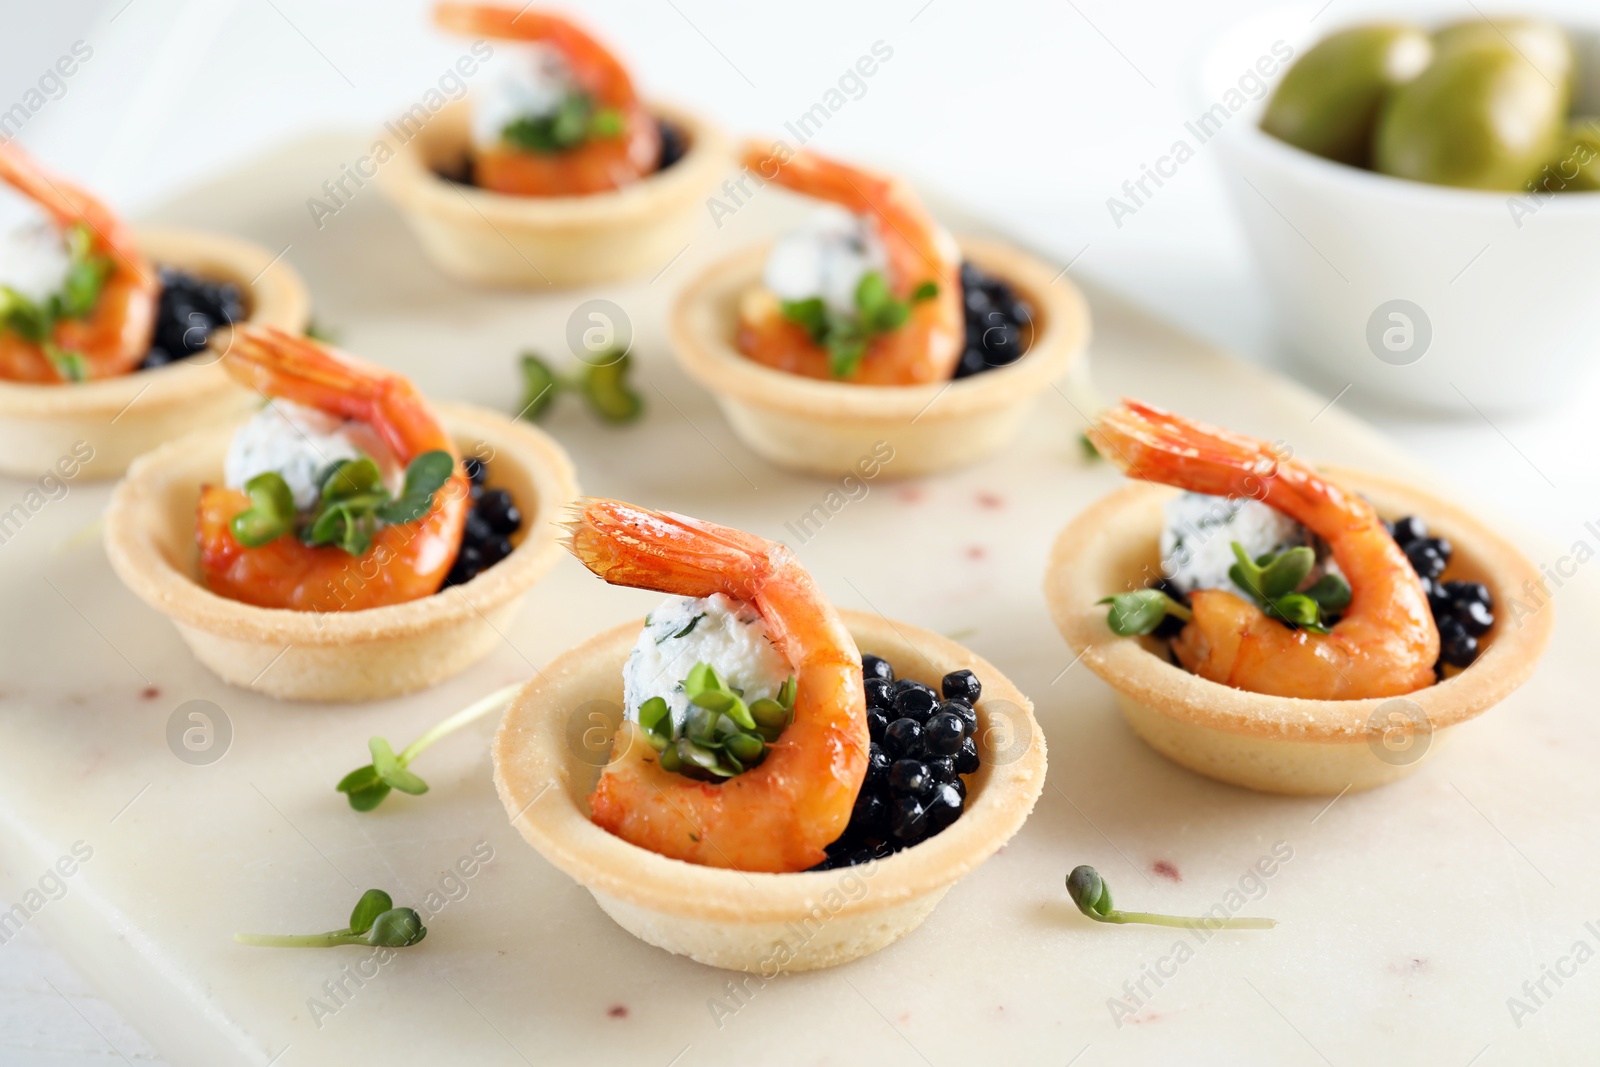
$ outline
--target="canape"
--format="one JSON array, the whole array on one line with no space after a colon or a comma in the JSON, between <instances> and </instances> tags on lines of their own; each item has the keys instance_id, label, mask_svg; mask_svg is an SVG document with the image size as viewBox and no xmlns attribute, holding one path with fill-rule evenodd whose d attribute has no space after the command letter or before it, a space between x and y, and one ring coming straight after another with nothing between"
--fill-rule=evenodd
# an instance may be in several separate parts
<instances>
[{"instance_id":1,"label":"canape","mask_svg":"<svg viewBox=\"0 0 1600 1067\"><path fill-rule=\"evenodd\" d=\"M887 442L895 451L888 477L917 476L980 460L1012 441L1038 394L1064 375L1086 344L1089 326L1085 302L1073 284L1033 256L1000 241L951 238L904 183L801 151L750 146L744 156L752 175L827 202L807 225L766 246L739 252L711 266L680 294L670 323L674 349L685 370L712 392L738 436L759 455L783 467L829 476L847 471Z\"/></svg>"},{"instance_id":2,"label":"canape","mask_svg":"<svg viewBox=\"0 0 1600 1067\"><path fill-rule=\"evenodd\" d=\"M1061 532L1051 556L1044 587L1055 622L1084 664L1111 685L1134 732L1165 756L1201 774L1263 792L1328 796L1381 785L1413 772L1453 728L1497 704L1530 677L1548 641L1554 615L1539 573L1519 551L1463 510L1418 487L1368 473L1310 466L1277 446L1206 426L1132 401L1101 415L1091 436L1102 454L1139 481L1089 508Z\"/></svg>"},{"instance_id":3,"label":"canape","mask_svg":"<svg viewBox=\"0 0 1600 1067\"><path fill-rule=\"evenodd\" d=\"M495 68L488 82L466 100L444 107L422 123L404 117L391 126L384 142L395 157L381 173L381 185L401 210L433 263L447 274L474 284L509 287L571 286L626 277L663 268L687 245L696 213L727 167L727 143L711 123L685 111L641 100L621 62L579 27L558 15L525 8L443 2L435 8L436 22L448 31L494 40Z\"/></svg>"},{"instance_id":4,"label":"canape","mask_svg":"<svg viewBox=\"0 0 1600 1067\"><path fill-rule=\"evenodd\" d=\"M936 634L862 613L834 610L785 548L728 528L609 501L585 501L570 526L573 552L606 581L674 592L650 617L607 632L558 658L521 692L506 713L492 748L496 785L512 823L547 859L581 883L622 927L651 944L715 966L774 975L844 963L882 948L918 926L954 882L988 858L1021 827L1043 787L1047 753L1029 701L990 664Z\"/></svg>"},{"instance_id":5,"label":"canape","mask_svg":"<svg viewBox=\"0 0 1600 1067\"><path fill-rule=\"evenodd\" d=\"M197 659L230 683L286 699L344 701L377 699L434 685L484 657L497 645L528 591L560 555L551 520L577 492L570 463L559 446L534 428L466 405L429 406L405 378L281 331L237 328L223 366L271 401L244 424L211 429L174 441L137 460L114 493L104 521L106 550L119 577L147 603L172 619Z\"/></svg>"},{"instance_id":6,"label":"canape","mask_svg":"<svg viewBox=\"0 0 1600 1067\"><path fill-rule=\"evenodd\" d=\"M0 196L10 220L0 240L0 472L31 477L70 464L73 478L118 477L135 456L184 431L233 418L247 408L252 397L213 365L229 324L246 321L299 332L306 325L310 307L303 284L289 267L255 245L229 237L172 228L132 228L86 191L47 171L12 142L0 146Z\"/></svg>"}]
</instances>

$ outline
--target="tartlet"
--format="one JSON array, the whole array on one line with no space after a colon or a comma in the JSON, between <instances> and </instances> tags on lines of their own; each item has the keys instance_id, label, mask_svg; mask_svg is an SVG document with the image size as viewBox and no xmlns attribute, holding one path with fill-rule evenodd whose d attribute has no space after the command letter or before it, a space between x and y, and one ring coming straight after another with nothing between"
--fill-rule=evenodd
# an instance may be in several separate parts
<instances>
[{"instance_id":1,"label":"tartlet","mask_svg":"<svg viewBox=\"0 0 1600 1067\"><path fill-rule=\"evenodd\" d=\"M552 519L578 493L572 466L560 445L538 430L495 413L461 404L438 404L437 412L465 455L492 448L491 482L510 490L527 516L512 554L469 582L414 601L357 611L322 613L260 608L209 592L198 580L195 517L202 482L221 482L223 459L235 426L216 427L170 443L138 459L113 495L105 517L105 545L113 567L130 590L171 619L197 658L229 683L284 699L361 702L427 688L463 670L490 653L521 606L524 593L548 571L560 553Z\"/></svg>"},{"instance_id":2,"label":"tartlet","mask_svg":"<svg viewBox=\"0 0 1600 1067\"><path fill-rule=\"evenodd\" d=\"M136 457L177 436L208 425L233 421L259 398L230 379L219 364L219 353L226 349L228 334L225 328L212 335L212 351L162 366L114 377L70 384L38 384L0 380L0 473L36 478L83 442L93 449L93 458L83 463L78 478L101 479L121 476ZM300 333L310 318L310 302L305 286L293 269L259 245L224 235L171 227L136 227L138 242L152 262L209 279L235 283L244 295L248 323Z\"/></svg>"},{"instance_id":3,"label":"tartlet","mask_svg":"<svg viewBox=\"0 0 1600 1067\"><path fill-rule=\"evenodd\" d=\"M1058 628L1085 665L1113 687L1124 716L1143 741L1178 764L1218 780L1260 791L1301 795L1331 795L1383 785L1412 773L1450 730L1498 703L1530 677L1549 639L1554 615L1549 603L1515 619L1503 610L1482 642L1479 658L1460 673L1401 697L1349 700L1311 700L1262 695L1211 682L1171 663L1158 639L1118 637L1108 628L1101 598L1141 586L1143 576L1158 573L1163 502L1178 490L1143 482L1129 485L1084 511L1058 535L1049 562L1043 590ZM1542 581L1537 569L1514 547L1463 510L1413 486L1371 474L1333 467L1318 468L1332 480L1365 496L1386 519L1416 514L1455 545L1449 576L1486 583L1497 605L1528 604L1525 583Z\"/></svg>"},{"instance_id":4,"label":"tartlet","mask_svg":"<svg viewBox=\"0 0 1600 1067\"><path fill-rule=\"evenodd\" d=\"M807 378L770 368L745 357L735 345L740 298L760 281L770 245L748 249L715 263L685 288L678 299L670 323L674 351L685 370L712 393L740 439L765 459L789 469L830 476L849 472L882 441L894 448L893 460L882 467L885 477L915 477L975 462L1003 448L1014 438L1038 394L1067 372L1086 345L1090 331L1087 305L1078 289L1035 257L1003 242L968 237L959 241L964 256L984 271L1011 284L1032 306L1033 335L1026 353L1014 363L963 379L917 385L876 386Z\"/></svg>"},{"instance_id":5,"label":"tartlet","mask_svg":"<svg viewBox=\"0 0 1600 1067\"><path fill-rule=\"evenodd\" d=\"M388 139L396 155L381 172L380 185L407 220L431 261L446 274L472 284L499 287L573 286L628 277L663 268L688 242L698 210L729 164L729 148L723 135L711 124L689 112L654 104L651 110L679 130L687 143L686 153L671 166L617 191L562 197L509 196L452 181L442 175L459 171L469 151L469 100L441 109L415 137L401 146Z\"/></svg>"},{"instance_id":6,"label":"tartlet","mask_svg":"<svg viewBox=\"0 0 1600 1067\"><path fill-rule=\"evenodd\" d=\"M984 679L984 696L977 705L982 766L971 779L966 813L939 834L871 865L798 873L747 873L670 859L617 838L590 821L586 802L605 757L570 741L570 722L579 710L607 706L620 718L623 667L643 620L621 625L562 655L523 689L507 710L493 743L494 782L515 827L546 859L581 883L619 925L648 943L716 967L764 973L804 971L841 964L884 948L920 925L954 883L998 850L1022 826L1044 786L1047 748L1028 699L988 663L939 635L861 612L839 612L857 642L905 668L899 673L935 685L947 671L970 667ZM815 931L797 940L796 929Z\"/></svg>"}]
</instances>

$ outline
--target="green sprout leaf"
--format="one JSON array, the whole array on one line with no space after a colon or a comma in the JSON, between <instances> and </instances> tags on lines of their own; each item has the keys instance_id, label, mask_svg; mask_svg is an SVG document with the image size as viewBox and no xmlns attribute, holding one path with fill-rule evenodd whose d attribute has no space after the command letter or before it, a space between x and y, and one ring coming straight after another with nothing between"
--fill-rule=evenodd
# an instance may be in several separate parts
<instances>
[{"instance_id":1,"label":"green sprout leaf","mask_svg":"<svg viewBox=\"0 0 1600 1067\"><path fill-rule=\"evenodd\" d=\"M390 910L394 907L392 899L388 893L379 889L370 889L362 895L352 912L348 929L353 933L366 934L372 927L374 922L381 914Z\"/></svg>"},{"instance_id":2,"label":"green sprout leaf","mask_svg":"<svg viewBox=\"0 0 1600 1067\"><path fill-rule=\"evenodd\" d=\"M1324 609L1332 612L1340 609L1326 606L1320 598L1326 596L1332 604L1343 598L1341 608L1349 604L1349 585L1337 575L1326 575L1313 586L1319 593L1317 597L1293 591L1307 578L1315 563L1315 553L1307 546L1298 546L1276 554L1265 554L1252 561L1240 543L1234 541L1231 545L1236 561L1229 569L1229 576L1236 586L1248 594L1267 615L1287 624L1319 633L1329 633L1323 614Z\"/></svg>"},{"instance_id":3,"label":"green sprout leaf","mask_svg":"<svg viewBox=\"0 0 1600 1067\"><path fill-rule=\"evenodd\" d=\"M625 424L638 418L643 409L642 399L629 385L627 380L631 364L631 355L612 352L599 364L585 364L576 384L577 389L594 413L604 421L613 424Z\"/></svg>"},{"instance_id":4,"label":"green sprout leaf","mask_svg":"<svg viewBox=\"0 0 1600 1067\"><path fill-rule=\"evenodd\" d=\"M1303 594L1316 602L1326 614L1339 613L1349 606L1352 596L1351 588L1341 574L1327 573L1305 590Z\"/></svg>"},{"instance_id":5,"label":"green sprout leaf","mask_svg":"<svg viewBox=\"0 0 1600 1067\"><path fill-rule=\"evenodd\" d=\"M381 737L370 737L368 744L372 762L348 773L336 784L335 791L346 794L350 807L359 812L373 811L394 789L412 795L421 795L429 791L426 782L407 767L424 750L439 739L489 713L501 709L521 687L519 683L502 688L438 723L401 752L396 754L387 740Z\"/></svg>"},{"instance_id":6,"label":"green sprout leaf","mask_svg":"<svg viewBox=\"0 0 1600 1067\"><path fill-rule=\"evenodd\" d=\"M672 722L665 699L655 696L639 706L638 721L659 754L658 762L663 769L702 780L716 781L732 777L763 762L769 747L791 720L796 688L793 675L782 684L775 698L760 698L746 705L742 692L728 685L707 662L696 662L680 685L691 706L680 728Z\"/></svg>"},{"instance_id":7,"label":"green sprout leaf","mask_svg":"<svg viewBox=\"0 0 1600 1067\"><path fill-rule=\"evenodd\" d=\"M802 327L814 343L824 348L829 356L830 372L835 378L845 378L855 373L874 338L900 328L909 318L912 305L938 296L938 284L931 280L920 283L906 301L894 298L884 274L870 270L861 277L854 294L854 315L844 315L830 309L820 297L780 302L780 310L784 317Z\"/></svg>"},{"instance_id":8,"label":"green sprout leaf","mask_svg":"<svg viewBox=\"0 0 1600 1067\"><path fill-rule=\"evenodd\" d=\"M549 408L561 388L561 382L548 365L536 354L529 352L522 355L520 365L523 384L523 394L519 416L529 421L538 421Z\"/></svg>"},{"instance_id":9,"label":"green sprout leaf","mask_svg":"<svg viewBox=\"0 0 1600 1067\"><path fill-rule=\"evenodd\" d=\"M1100 599L1097 603L1112 605L1106 620L1112 632L1122 636L1144 635L1153 632L1169 614L1187 622L1192 616L1191 610L1159 589L1143 589Z\"/></svg>"},{"instance_id":10,"label":"green sprout leaf","mask_svg":"<svg viewBox=\"0 0 1600 1067\"><path fill-rule=\"evenodd\" d=\"M435 493L445 485L456 469L456 461L449 453L442 450L435 450L420 454L408 464L401 495L392 502L376 509L377 517L385 523L398 524L416 521L428 513L432 506Z\"/></svg>"},{"instance_id":11,"label":"green sprout leaf","mask_svg":"<svg viewBox=\"0 0 1600 1067\"><path fill-rule=\"evenodd\" d=\"M1110 888L1093 866L1081 865L1072 870L1066 879L1066 887L1072 899L1082 914L1094 921L1115 924L1143 924L1174 927L1217 929L1268 929L1276 926L1276 920L1263 918L1207 916L1192 918L1150 913L1121 911L1114 908Z\"/></svg>"},{"instance_id":12,"label":"green sprout leaf","mask_svg":"<svg viewBox=\"0 0 1600 1067\"><path fill-rule=\"evenodd\" d=\"M240 545L251 548L266 544L291 531L295 517L295 508L292 494L284 479L277 472L264 472L253 477L246 482L244 489L251 502L251 507L235 515L230 521L230 530Z\"/></svg>"},{"instance_id":13,"label":"green sprout leaf","mask_svg":"<svg viewBox=\"0 0 1600 1067\"><path fill-rule=\"evenodd\" d=\"M423 940L427 932L418 913L410 908L395 908L389 894L379 889L368 889L353 908L348 927L319 934L299 935L284 935L239 933L234 935L235 943L261 947L330 947L342 945L358 945L397 948L413 945Z\"/></svg>"},{"instance_id":14,"label":"green sprout leaf","mask_svg":"<svg viewBox=\"0 0 1600 1067\"><path fill-rule=\"evenodd\" d=\"M524 151L542 154L556 154L576 147L591 138L609 138L622 135L625 128L624 116L619 110L612 108L596 108L592 97L586 93L574 91L567 94L555 111L545 115L519 117L502 128L501 138L507 145Z\"/></svg>"}]
</instances>

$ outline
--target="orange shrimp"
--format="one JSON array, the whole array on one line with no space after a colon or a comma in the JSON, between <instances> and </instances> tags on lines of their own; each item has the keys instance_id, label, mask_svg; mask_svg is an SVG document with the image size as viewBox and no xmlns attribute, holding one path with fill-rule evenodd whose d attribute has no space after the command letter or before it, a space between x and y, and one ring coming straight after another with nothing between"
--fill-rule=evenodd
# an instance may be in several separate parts
<instances>
[{"instance_id":1,"label":"orange shrimp","mask_svg":"<svg viewBox=\"0 0 1600 1067\"><path fill-rule=\"evenodd\" d=\"M1226 590L1201 590L1190 594L1193 616L1173 644L1183 666L1210 680L1257 693L1313 699L1358 699L1406 694L1434 683L1440 640L1426 597L1415 571L1370 504L1293 459L1281 458L1266 442L1224 431L1131 400L1101 413L1090 435L1100 452L1131 476L1205 494L1254 498L1291 517L1327 542L1352 591L1351 603L1328 635L1292 628L1267 616L1259 607Z\"/></svg>"},{"instance_id":2,"label":"orange shrimp","mask_svg":"<svg viewBox=\"0 0 1600 1067\"><path fill-rule=\"evenodd\" d=\"M380 527L368 551L358 559L336 546L308 546L290 533L257 547L244 547L233 536L229 522L252 504L243 491L212 485L202 487L197 518L200 572L207 588L225 597L262 607L323 612L372 608L418 599L437 592L456 558L466 517L469 482L459 462L449 480L435 493L431 510L415 522ZM278 329L238 326L223 364L235 378L263 393L369 424L403 462L434 449L459 458L454 444L409 379Z\"/></svg>"},{"instance_id":3,"label":"orange shrimp","mask_svg":"<svg viewBox=\"0 0 1600 1067\"><path fill-rule=\"evenodd\" d=\"M104 204L81 188L49 173L13 141L0 143L0 178L39 205L62 232L80 223L87 227L92 253L105 257L111 265L93 309L84 318L62 318L55 323L51 342L60 352L79 356L84 377L94 379L118 376L135 370L150 348L160 293L159 276L140 249L131 229ZM58 360L52 360L41 345L8 330L0 330L0 378L33 383L59 383L75 380Z\"/></svg>"},{"instance_id":4,"label":"orange shrimp","mask_svg":"<svg viewBox=\"0 0 1600 1067\"><path fill-rule=\"evenodd\" d=\"M913 304L909 319L896 330L875 336L855 372L844 379L855 383L893 385L946 381L952 377L966 337L960 277L961 253L953 238L930 215L910 186L900 179L868 172L806 151L775 150L752 143L745 148L743 163L763 180L775 181L794 191L841 205L870 219L888 255L888 286L895 297L906 301L924 281L937 285L935 297ZM783 317L778 301L763 291L759 298L742 303L737 341L740 351L757 362L789 373L832 380L829 357L803 327Z\"/></svg>"},{"instance_id":5,"label":"orange shrimp","mask_svg":"<svg viewBox=\"0 0 1600 1067\"><path fill-rule=\"evenodd\" d=\"M502 144L476 150L473 178L480 187L504 194L528 196L577 196L613 190L634 183L658 169L662 141L656 122L636 92L628 72L621 62L592 36L567 19L550 12L482 4L444 2L434 8L435 23L445 31L549 45L562 55L579 87L590 94L597 106L619 111L623 123L620 135L590 137L580 144L556 153L537 153Z\"/></svg>"},{"instance_id":6,"label":"orange shrimp","mask_svg":"<svg viewBox=\"0 0 1600 1067\"><path fill-rule=\"evenodd\" d=\"M865 774L869 748L859 650L838 615L788 548L751 534L670 513L656 512L613 500L589 498L576 503L567 545L584 565L609 583L692 597L722 593L753 605L765 622L775 646L794 668L798 686L793 719L758 766L716 785L661 769L654 751L635 723L625 722L613 740L613 756L589 800L593 822L619 837L662 855L704 865L752 871L783 872L806 870L825 859L825 847L844 833Z\"/></svg>"}]
</instances>

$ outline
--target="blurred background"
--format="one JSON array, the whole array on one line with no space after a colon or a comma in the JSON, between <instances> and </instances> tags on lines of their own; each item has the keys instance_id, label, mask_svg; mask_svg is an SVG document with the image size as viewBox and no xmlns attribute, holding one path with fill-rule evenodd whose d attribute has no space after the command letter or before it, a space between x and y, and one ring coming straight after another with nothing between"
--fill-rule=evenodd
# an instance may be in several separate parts
<instances>
[{"instance_id":1,"label":"blurred background","mask_svg":"<svg viewBox=\"0 0 1600 1067\"><path fill-rule=\"evenodd\" d=\"M805 4L758 4L734 0L592 0L567 6L620 51L647 94L702 110L736 134L775 133L812 106L875 41L893 48L893 57L817 135L815 148L905 172L920 185L967 206L1086 278L1252 362L1285 369L1266 298L1241 236L1216 154L1203 151L1132 214L1115 220L1106 203L1183 135L1183 124L1203 109L1194 74L1207 41L1230 24L1273 5L1245 0L983 0L813 0ZM53 0L46 4L11 4L0 44L0 111L44 98L14 133L54 169L73 176L131 217L281 142L315 130L368 130L419 99L462 49L431 29L424 0ZM1596 390L1588 385L1546 414L1519 418L1445 417L1396 411L1355 389L1336 402L1367 417L1497 513L1562 544L1599 508L1600 478L1584 447ZM75 1064L154 1059L146 1045L29 931L0 949L0 1063ZM93 51L74 74L34 97L42 76L78 43ZM1308 18L1343 17L1354 0L1307 6ZM1397 2L1382 9L1404 15L1412 5Z\"/></svg>"}]
</instances>

